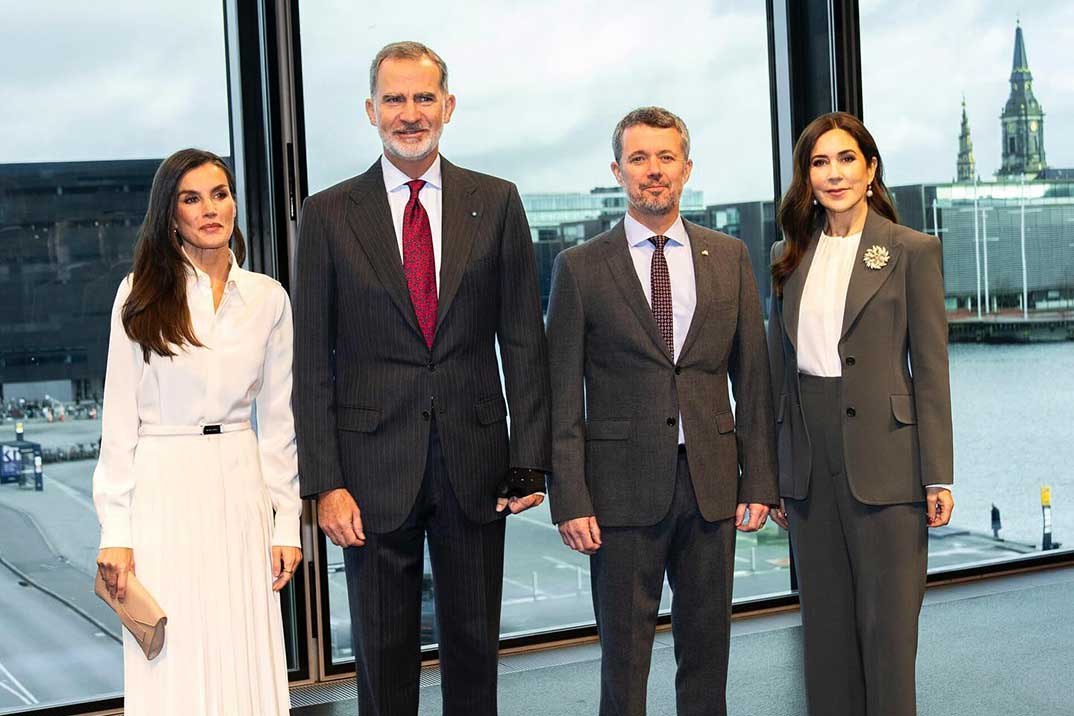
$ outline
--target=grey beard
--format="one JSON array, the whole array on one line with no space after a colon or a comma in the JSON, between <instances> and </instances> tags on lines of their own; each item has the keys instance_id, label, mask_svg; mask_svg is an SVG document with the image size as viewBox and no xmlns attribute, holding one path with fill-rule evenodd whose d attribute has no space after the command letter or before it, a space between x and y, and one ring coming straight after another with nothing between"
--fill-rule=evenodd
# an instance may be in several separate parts
<instances>
[{"instance_id":1,"label":"grey beard","mask_svg":"<svg viewBox=\"0 0 1074 716\"><path fill-rule=\"evenodd\" d=\"M389 132L380 132L383 146L386 152L404 160L418 160L423 159L430 155L436 148L442 132L442 127L441 131L430 135L426 142L416 147L401 146L394 141L393 135Z\"/></svg>"},{"instance_id":2,"label":"grey beard","mask_svg":"<svg viewBox=\"0 0 1074 716\"><path fill-rule=\"evenodd\" d=\"M667 214L677 206L679 201L679 196L669 196L665 201L654 200L648 199L643 192L639 193L630 197L632 205L640 212L651 215L662 215Z\"/></svg>"}]
</instances>

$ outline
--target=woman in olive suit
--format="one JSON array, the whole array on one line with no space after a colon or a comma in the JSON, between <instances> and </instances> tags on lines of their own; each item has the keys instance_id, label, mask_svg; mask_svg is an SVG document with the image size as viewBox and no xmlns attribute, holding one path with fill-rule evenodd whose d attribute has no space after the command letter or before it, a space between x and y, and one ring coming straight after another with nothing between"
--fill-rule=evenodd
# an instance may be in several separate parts
<instances>
[{"instance_id":1,"label":"woman in olive suit","mask_svg":"<svg viewBox=\"0 0 1074 716\"><path fill-rule=\"evenodd\" d=\"M776 399L781 506L772 516L790 532L798 579L804 637L807 698L810 716L905 716L915 714L915 667L919 613L925 588L928 528L947 524L952 511L952 435L941 245L937 239L901 226L883 182L881 159L872 136L858 119L842 112L816 118L803 132L793 152L794 177L778 211L784 239L772 247L773 302L768 333L774 395Z\"/></svg>"}]
</instances>

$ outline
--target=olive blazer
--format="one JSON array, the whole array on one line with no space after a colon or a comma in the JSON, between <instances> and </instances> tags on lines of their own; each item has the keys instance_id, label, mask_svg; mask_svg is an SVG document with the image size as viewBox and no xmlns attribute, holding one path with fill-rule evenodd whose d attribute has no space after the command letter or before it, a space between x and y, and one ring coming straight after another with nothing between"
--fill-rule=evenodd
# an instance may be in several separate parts
<instances>
[{"instance_id":1,"label":"olive blazer","mask_svg":"<svg viewBox=\"0 0 1074 716\"><path fill-rule=\"evenodd\" d=\"M880 505L924 501L926 485L953 483L952 428L941 245L938 239L894 223L871 210L867 217L848 288L839 351L843 369L841 409L847 479L853 495L863 504ZM800 302L820 233L814 235L799 265L784 285L782 299L774 295L767 332L773 389L776 402L780 494L785 498L804 499L808 494L811 465L811 447L802 412L796 348ZM869 268L864 261L866 251L875 246L887 250L889 258L880 269ZM786 247L785 239L772 246L772 260L776 262Z\"/></svg>"}]
</instances>

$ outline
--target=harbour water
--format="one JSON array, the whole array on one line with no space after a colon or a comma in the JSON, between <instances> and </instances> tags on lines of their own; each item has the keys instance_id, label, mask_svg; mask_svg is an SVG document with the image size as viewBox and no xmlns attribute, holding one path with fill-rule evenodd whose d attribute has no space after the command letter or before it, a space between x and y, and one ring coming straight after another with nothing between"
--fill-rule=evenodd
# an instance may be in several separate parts
<instances>
[{"instance_id":1,"label":"harbour water","mask_svg":"<svg viewBox=\"0 0 1074 716\"><path fill-rule=\"evenodd\" d=\"M956 504L952 525L978 532L991 530L991 504L1000 508L1003 526L1000 536L1006 539L1040 546L1042 535L1040 487L1050 486L1052 499L1053 539L1074 548L1074 342L1007 345L983 344L951 344L950 349L954 435L955 480L954 495Z\"/></svg>"}]
</instances>

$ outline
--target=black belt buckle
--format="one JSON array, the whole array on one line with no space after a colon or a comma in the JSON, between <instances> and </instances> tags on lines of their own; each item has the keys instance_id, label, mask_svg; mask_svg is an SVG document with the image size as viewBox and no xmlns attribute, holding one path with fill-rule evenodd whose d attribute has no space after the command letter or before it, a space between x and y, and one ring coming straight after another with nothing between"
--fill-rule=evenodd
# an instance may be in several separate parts
<instances>
[{"instance_id":1,"label":"black belt buckle","mask_svg":"<svg viewBox=\"0 0 1074 716\"><path fill-rule=\"evenodd\" d=\"M220 424L212 424L210 425L204 425L202 428L202 435L210 435L221 434L222 430Z\"/></svg>"}]
</instances>

